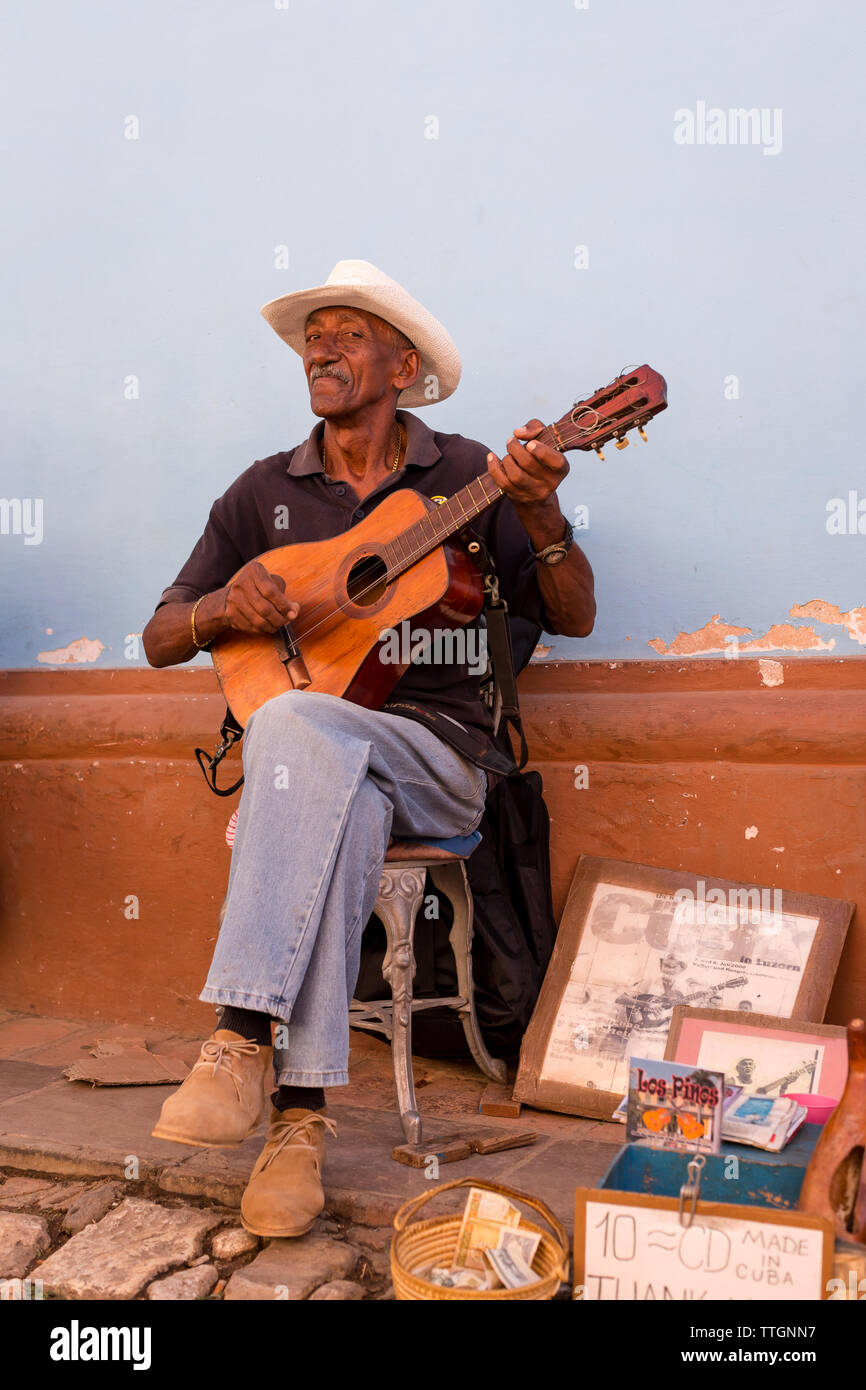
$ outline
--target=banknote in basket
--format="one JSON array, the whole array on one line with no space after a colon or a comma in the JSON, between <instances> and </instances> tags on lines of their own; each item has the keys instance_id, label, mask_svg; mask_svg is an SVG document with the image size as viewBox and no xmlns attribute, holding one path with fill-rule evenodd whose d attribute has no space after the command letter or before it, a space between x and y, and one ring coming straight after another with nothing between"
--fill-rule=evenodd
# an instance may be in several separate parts
<instances>
[{"instance_id":1,"label":"banknote in basket","mask_svg":"<svg viewBox=\"0 0 866 1390\"><path fill-rule=\"evenodd\" d=\"M526 1262L517 1247L498 1247L484 1250L484 1257L501 1284L507 1288L516 1288L536 1282L539 1277Z\"/></svg>"},{"instance_id":2,"label":"banknote in basket","mask_svg":"<svg viewBox=\"0 0 866 1390\"><path fill-rule=\"evenodd\" d=\"M500 1234L496 1249L504 1249L510 1254L518 1253L522 1260L530 1269L541 1239L540 1233L536 1233L522 1228L516 1229L503 1229Z\"/></svg>"},{"instance_id":3,"label":"banknote in basket","mask_svg":"<svg viewBox=\"0 0 866 1390\"><path fill-rule=\"evenodd\" d=\"M486 1271L483 1248L497 1246L501 1232L505 1229L517 1227L521 1218L520 1210L503 1196L479 1188L471 1188L465 1206L452 1263L454 1268L465 1268Z\"/></svg>"}]
</instances>

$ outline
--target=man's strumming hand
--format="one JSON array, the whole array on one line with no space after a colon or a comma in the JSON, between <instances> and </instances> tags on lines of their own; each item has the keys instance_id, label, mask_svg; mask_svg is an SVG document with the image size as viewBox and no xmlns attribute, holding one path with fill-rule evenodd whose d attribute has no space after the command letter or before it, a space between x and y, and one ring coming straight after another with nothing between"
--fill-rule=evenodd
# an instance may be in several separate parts
<instances>
[{"instance_id":1,"label":"man's strumming hand","mask_svg":"<svg viewBox=\"0 0 866 1390\"><path fill-rule=\"evenodd\" d=\"M298 616L299 604L286 596L284 579L269 572L260 561L254 560L243 567L229 584L204 596L196 608L195 627L199 642L203 646L222 633L232 630L255 635L270 634ZM143 631L143 642L149 663L157 668L191 660L200 650L192 640L192 603L166 603L157 610Z\"/></svg>"},{"instance_id":2,"label":"man's strumming hand","mask_svg":"<svg viewBox=\"0 0 866 1390\"><path fill-rule=\"evenodd\" d=\"M299 615L299 604L287 596L285 582L281 576L270 573L260 561L254 560L243 567L229 584L212 596L215 603L221 597L225 625L237 631L255 634L271 634ZM198 611L205 607L206 599Z\"/></svg>"}]
</instances>

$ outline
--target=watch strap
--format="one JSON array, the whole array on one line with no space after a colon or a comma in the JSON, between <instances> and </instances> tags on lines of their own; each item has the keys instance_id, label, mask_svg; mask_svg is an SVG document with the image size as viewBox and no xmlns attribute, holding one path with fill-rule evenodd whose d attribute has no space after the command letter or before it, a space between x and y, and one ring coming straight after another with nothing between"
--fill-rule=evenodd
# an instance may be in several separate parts
<instances>
[{"instance_id":1,"label":"watch strap","mask_svg":"<svg viewBox=\"0 0 866 1390\"><path fill-rule=\"evenodd\" d=\"M537 561L544 563L547 556L552 553L562 551L567 553L573 543L573 527L566 517L565 522L565 532L562 538L538 551L534 550L531 539L529 543L530 552Z\"/></svg>"}]
</instances>

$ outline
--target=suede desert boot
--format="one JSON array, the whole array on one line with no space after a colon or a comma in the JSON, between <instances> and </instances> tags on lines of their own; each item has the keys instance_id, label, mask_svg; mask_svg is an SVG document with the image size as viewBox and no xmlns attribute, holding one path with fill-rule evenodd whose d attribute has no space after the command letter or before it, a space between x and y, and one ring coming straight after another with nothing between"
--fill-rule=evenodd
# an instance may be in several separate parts
<instances>
[{"instance_id":1,"label":"suede desert boot","mask_svg":"<svg viewBox=\"0 0 866 1390\"><path fill-rule=\"evenodd\" d=\"M266 1108L265 1076L270 1076L273 1048L246 1040L235 1032L219 1029L203 1044L199 1058L182 1084L164 1103L153 1137L204 1147L234 1147L240 1145L262 1122Z\"/></svg>"},{"instance_id":2,"label":"suede desert boot","mask_svg":"<svg viewBox=\"0 0 866 1390\"><path fill-rule=\"evenodd\" d=\"M254 1168L241 1202L241 1223L252 1233L271 1238L299 1236L309 1231L324 1205L324 1194L321 1175L325 1152L325 1131L336 1136L336 1125L321 1111L291 1109L281 1112L271 1106L271 1121L265 1146Z\"/></svg>"}]
</instances>

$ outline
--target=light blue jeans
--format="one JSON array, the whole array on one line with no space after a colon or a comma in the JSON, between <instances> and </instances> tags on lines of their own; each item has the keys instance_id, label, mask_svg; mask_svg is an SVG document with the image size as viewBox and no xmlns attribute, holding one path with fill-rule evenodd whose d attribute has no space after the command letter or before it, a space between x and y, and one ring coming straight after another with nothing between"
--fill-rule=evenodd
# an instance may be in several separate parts
<instances>
[{"instance_id":1,"label":"light blue jeans","mask_svg":"<svg viewBox=\"0 0 866 1390\"><path fill-rule=\"evenodd\" d=\"M290 691L267 702L250 716L244 735L244 783L233 850L225 912L202 1000L265 1013L287 1023L287 1047L274 1052L274 1072L278 1083L308 1087L348 1085L349 1006L358 976L363 928L372 913L389 836L443 838L469 834L482 817L486 792L486 774L420 723L389 712L366 710L340 698L315 692Z\"/></svg>"}]
</instances>

